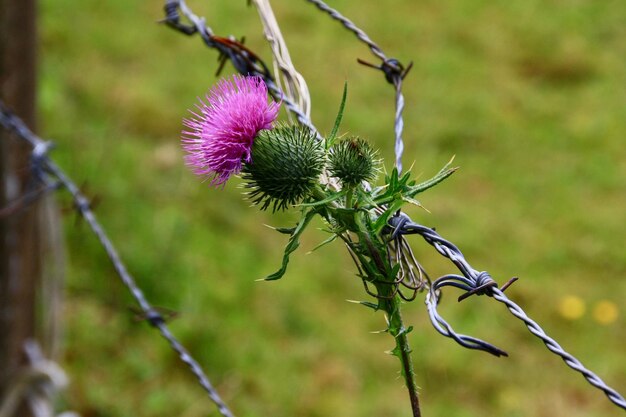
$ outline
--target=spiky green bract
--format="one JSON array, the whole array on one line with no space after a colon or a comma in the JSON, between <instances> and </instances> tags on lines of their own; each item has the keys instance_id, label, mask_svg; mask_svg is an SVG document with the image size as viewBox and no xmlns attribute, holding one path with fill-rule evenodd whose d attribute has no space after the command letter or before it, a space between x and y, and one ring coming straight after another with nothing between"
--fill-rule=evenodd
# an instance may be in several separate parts
<instances>
[{"instance_id":1,"label":"spiky green bract","mask_svg":"<svg viewBox=\"0 0 626 417\"><path fill-rule=\"evenodd\" d=\"M349 137L340 141L332 147L332 151L329 156L329 170L331 175L339 179L344 186L353 187L358 185L365 181L369 182L374 180L378 172L379 161L376 159L377 153L366 140L358 137Z\"/></svg>"},{"instance_id":2,"label":"spiky green bract","mask_svg":"<svg viewBox=\"0 0 626 417\"><path fill-rule=\"evenodd\" d=\"M325 139L326 149L329 149L334 143L337 138L339 128L342 120L346 102L347 96L347 81L344 86L341 103L335 121L333 128L331 132Z\"/></svg>"},{"instance_id":3,"label":"spiky green bract","mask_svg":"<svg viewBox=\"0 0 626 417\"><path fill-rule=\"evenodd\" d=\"M325 166L325 153L323 145L309 129L297 126L280 125L273 129L261 131L255 140L251 154L251 162L244 165L242 178L248 183L244 187L251 189L249 197L255 205L259 205L262 210L272 207L272 211L280 210L299 203L310 195L319 182L319 178Z\"/></svg>"}]
</instances>

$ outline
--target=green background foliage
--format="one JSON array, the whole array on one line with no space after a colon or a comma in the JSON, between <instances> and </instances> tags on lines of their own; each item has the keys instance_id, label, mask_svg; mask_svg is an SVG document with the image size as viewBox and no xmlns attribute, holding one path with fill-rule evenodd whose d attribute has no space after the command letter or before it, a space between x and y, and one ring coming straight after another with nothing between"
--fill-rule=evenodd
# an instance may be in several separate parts
<instances>
[{"instance_id":1,"label":"green background foliage","mask_svg":"<svg viewBox=\"0 0 626 417\"><path fill-rule=\"evenodd\" d=\"M95 209L135 277L155 304L181 312L171 327L208 373L237 416L407 416L410 410L395 358L382 353L393 347L390 336L369 333L385 327L382 315L343 300L366 298L346 250L337 242L306 256L326 235L310 228L282 281L254 282L279 267L286 238L262 225L293 226L296 215L259 212L242 199L238 178L219 191L205 186L184 167L179 142L182 117L215 81L216 52L205 48L197 37L188 38L154 22L162 18L161 2L42 0L40 6L40 133L58 143L52 157L101 201ZM454 155L461 170L420 199L432 213L410 208L409 215L456 243L476 269L487 269L499 283L519 275L520 279L508 293L557 340L618 390L626 391L626 332L623 296L626 292L626 163L624 145L626 134L626 4L621 0L530 0L522 1L428 0L358 1L337 0L329 3L357 22L389 55L415 64L405 83L405 166L427 179ZM126 307L133 305L87 226L66 216L68 265L64 366L73 380L62 401L86 417L175 416L188 417L218 415L193 378L148 324L135 322ZM457 330L492 341L511 354L505 359L469 351L438 335L431 327L421 299L405 307L405 322L415 327L410 336L425 416L615 416L621 412L570 370L499 305L482 296L457 304L450 293L441 309ZM330 132L345 80L350 89L342 131L368 138L379 147L388 171L393 161L393 91L380 73L356 64L357 57L373 61L368 49L305 1L273 1L294 61L310 85L314 122L322 132ZM191 1L190 5L220 35L246 36L248 46L270 62L256 12L243 1ZM412 237L413 250L433 277L453 270L426 242ZM594 309L602 299L616 304L621 315L606 326L594 319ZM578 296L588 308L577 320L567 320L562 299ZM59 194L61 205L70 206L68 198Z\"/></svg>"}]
</instances>

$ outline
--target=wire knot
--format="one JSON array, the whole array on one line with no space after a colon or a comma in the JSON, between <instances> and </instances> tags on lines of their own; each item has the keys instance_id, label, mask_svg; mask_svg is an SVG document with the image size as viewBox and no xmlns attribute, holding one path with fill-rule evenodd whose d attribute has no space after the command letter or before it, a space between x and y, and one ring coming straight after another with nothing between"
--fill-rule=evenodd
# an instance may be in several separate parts
<instances>
[{"instance_id":1,"label":"wire knot","mask_svg":"<svg viewBox=\"0 0 626 417\"><path fill-rule=\"evenodd\" d=\"M153 327L158 327L164 324L165 322L165 318L160 312L153 308L148 309L150 310L145 311L144 315L144 319L150 323Z\"/></svg>"},{"instance_id":2,"label":"wire knot","mask_svg":"<svg viewBox=\"0 0 626 417\"><path fill-rule=\"evenodd\" d=\"M135 321L146 321L154 327L158 327L163 324L164 324L179 314L176 311L162 307L158 307L154 306L146 309L134 307L129 307L129 310L135 314Z\"/></svg>"},{"instance_id":3,"label":"wire knot","mask_svg":"<svg viewBox=\"0 0 626 417\"><path fill-rule=\"evenodd\" d=\"M39 141L35 143L35 144L31 153L31 166L34 176L39 180L43 182L45 177L44 174L45 167L45 162L48 156L49 151L54 147L53 143L48 141Z\"/></svg>"},{"instance_id":4,"label":"wire knot","mask_svg":"<svg viewBox=\"0 0 626 417\"><path fill-rule=\"evenodd\" d=\"M459 296L458 301L460 302L469 297L473 295L487 295L491 296L493 288L497 288L498 286L496 282L492 278L487 271L481 271L476 277L474 285L474 288Z\"/></svg>"},{"instance_id":5,"label":"wire knot","mask_svg":"<svg viewBox=\"0 0 626 417\"><path fill-rule=\"evenodd\" d=\"M380 70L383 72L388 83L395 85L395 84L404 79L413 66L413 62L410 62L406 68L402 65L400 61L394 58L388 58L383 61L381 65L375 65L360 59L356 59L359 63L368 67Z\"/></svg>"},{"instance_id":6,"label":"wire knot","mask_svg":"<svg viewBox=\"0 0 626 417\"><path fill-rule=\"evenodd\" d=\"M164 7L165 14L165 18L158 21L158 23L164 23L169 26L187 35L191 35L195 34L198 30L198 28L192 24L188 25L181 23L181 17L180 19L179 9L181 6L179 0L168 0Z\"/></svg>"}]
</instances>

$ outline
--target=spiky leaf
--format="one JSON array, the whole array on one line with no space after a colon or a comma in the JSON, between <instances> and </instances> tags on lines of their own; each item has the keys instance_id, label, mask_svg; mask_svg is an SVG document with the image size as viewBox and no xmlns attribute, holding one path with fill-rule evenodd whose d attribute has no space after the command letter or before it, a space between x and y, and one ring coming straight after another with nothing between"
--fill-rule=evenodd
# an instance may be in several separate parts
<instances>
[{"instance_id":1,"label":"spiky leaf","mask_svg":"<svg viewBox=\"0 0 626 417\"><path fill-rule=\"evenodd\" d=\"M300 246L299 239L304 230L316 213L314 210L306 210L290 237L288 244L286 245L281 266L279 270L266 277L265 280L276 280L281 278L285 274L289 260L289 256Z\"/></svg>"}]
</instances>

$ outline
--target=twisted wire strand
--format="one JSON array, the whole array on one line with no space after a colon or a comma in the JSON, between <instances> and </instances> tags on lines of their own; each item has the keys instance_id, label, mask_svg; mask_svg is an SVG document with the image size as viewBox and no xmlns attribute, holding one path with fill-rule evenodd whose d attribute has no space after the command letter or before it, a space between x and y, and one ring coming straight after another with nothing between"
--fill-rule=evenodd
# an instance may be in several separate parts
<instances>
[{"instance_id":1,"label":"twisted wire strand","mask_svg":"<svg viewBox=\"0 0 626 417\"><path fill-rule=\"evenodd\" d=\"M402 114L404 111L404 96L402 93L402 83L403 77L394 77L394 83L396 87L396 116L394 125L394 129L396 136L396 140L394 149L396 158L396 167L398 170L398 174L402 174L402 156L404 153L404 142L402 139L402 131L404 128L404 121Z\"/></svg>"},{"instance_id":2,"label":"twisted wire strand","mask_svg":"<svg viewBox=\"0 0 626 417\"><path fill-rule=\"evenodd\" d=\"M347 29L355 34L357 38L366 44L372 52L375 55L383 61L387 61L387 57L379 46L375 42L370 39L368 35L349 19L336 10L329 6L321 0L305 0L310 3L314 4L317 8L331 16L334 19L338 21Z\"/></svg>"},{"instance_id":3,"label":"twisted wire strand","mask_svg":"<svg viewBox=\"0 0 626 417\"><path fill-rule=\"evenodd\" d=\"M169 330L162 315L152 307L122 261L118 252L101 225L91 208L88 198L82 193L77 185L48 157L47 153L51 146L51 142L45 141L36 135L15 115L0 100L0 123L7 131L15 133L17 137L29 143L33 148L31 161L37 177L50 180L54 183L58 183L71 194L77 211L85 220L105 251L121 281L129 291L152 326L157 328L178 355L179 359L187 365L198 380L200 384L217 407L221 415L225 417L233 417L232 413L216 391L201 367Z\"/></svg>"},{"instance_id":4,"label":"twisted wire strand","mask_svg":"<svg viewBox=\"0 0 626 417\"><path fill-rule=\"evenodd\" d=\"M406 241L403 236L399 235L390 241L387 247L387 257L390 264L396 265L400 266L397 273L397 278L393 284L398 286L397 294L405 301L411 301L416 298L418 293L422 291L430 285L430 280L427 273L415 257L411 248Z\"/></svg>"},{"instance_id":5,"label":"twisted wire strand","mask_svg":"<svg viewBox=\"0 0 626 417\"><path fill-rule=\"evenodd\" d=\"M610 401L622 409L626 410L626 399L615 390L607 385L604 381L586 367L576 358L561 347L560 344L546 334L544 330L533 320L529 318L522 308L508 298L501 290L494 288L490 295L498 301L504 304L512 314L523 322L531 333L540 339L551 352L561 357L564 362L571 368L580 373L590 384L603 391Z\"/></svg>"},{"instance_id":6,"label":"twisted wire strand","mask_svg":"<svg viewBox=\"0 0 626 417\"><path fill-rule=\"evenodd\" d=\"M470 295L487 295L504 304L512 315L523 321L530 332L542 341L551 352L559 356L572 369L582 374L585 379L593 386L603 391L609 400L617 406L626 410L626 400L617 391L610 387L598 376L587 368L576 358L561 347L553 338L549 337L541 327L526 314L522 308L508 298L503 292L507 284L502 289L498 288L496 283L486 271L480 272L471 267L461 252L455 245L443 238L433 229L412 222L406 214L401 213L389 222L394 234L419 234L442 255L452 261L463 275L446 275L434 281L426 298L428 312L435 329L443 335L451 338L464 347L486 351L497 356L507 356L506 352L482 340L469 336L457 334L453 329L437 312L437 306L441 297L441 289L448 286L453 286L467 292L459 298L459 302Z\"/></svg>"},{"instance_id":7,"label":"twisted wire strand","mask_svg":"<svg viewBox=\"0 0 626 417\"><path fill-rule=\"evenodd\" d=\"M305 0L314 5L320 10L326 13L333 19L338 21L348 30L355 34L357 38L368 46L373 54L383 62L380 66L373 65L359 59L358 62L367 66L381 70L384 74L387 81L395 87L395 113L394 126L395 142L394 146L395 156L395 165L400 174L402 171L402 159L404 148L402 136L404 124L403 120L404 100L402 92L402 81L412 66L410 65L406 68L396 59L387 57L380 47L361 29L353 22L338 11L329 6L323 0Z\"/></svg>"},{"instance_id":8,"label":"twisted wire strand","mask_svg":"<svg viewBox=\"0 0 626 417\"><path fill-rule=\"evenodd\" d=\"M290 112L294 114L299 122L300 123L305 126L313 132L319 140L322 140L322 136L315 126L314 126L309 117L304 114L297 104L296 104L291 100L283 95L283 93L273 80L264 80L268 88L268 90L276 100L281 100Z\"/></svg>"},{"instance_id":9,"label":"twisted wire strand","mask_svg":"<svg viewBox=\"0 0 626 417\"><path fill-rule=\"evenodd\" d=\"M394 147L395 157L395 164L399 174L401 174L403 169L402 160L404 149L404 143L402 138L403 128L404 128L403 113L405 104L402 92L402 77L393 77L396 93L396 105L394 129L395 135L395 143Z\"/></svg>"}]
</instances>

